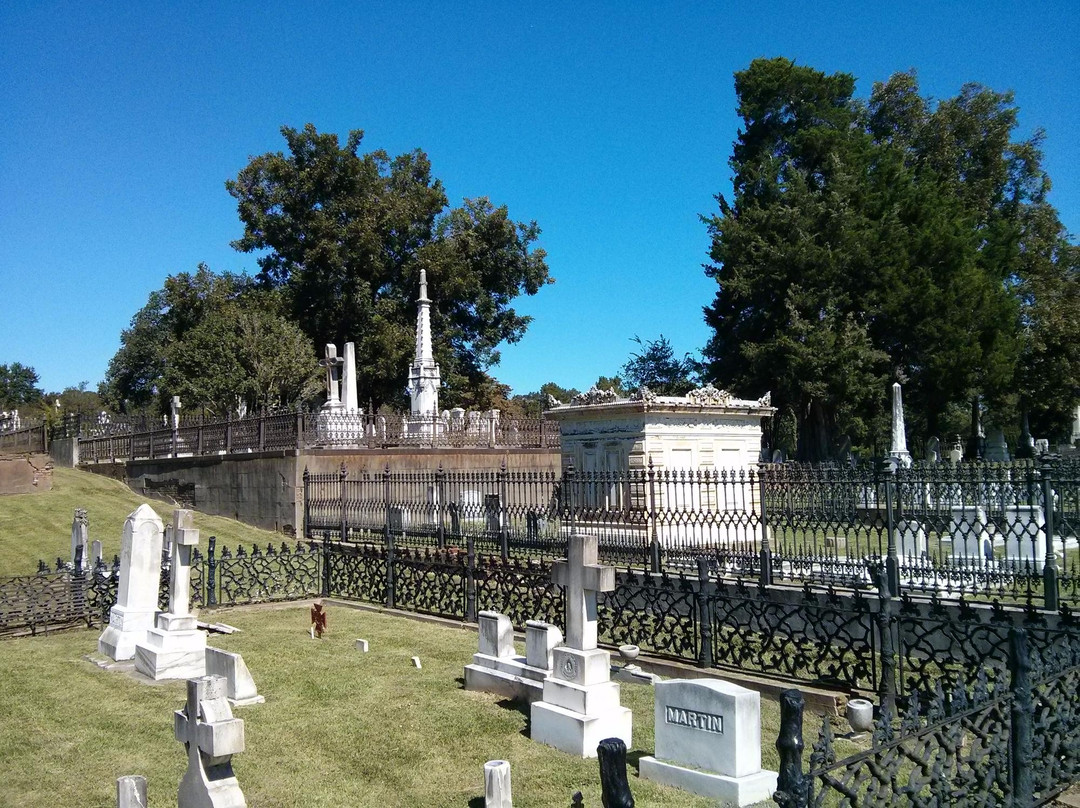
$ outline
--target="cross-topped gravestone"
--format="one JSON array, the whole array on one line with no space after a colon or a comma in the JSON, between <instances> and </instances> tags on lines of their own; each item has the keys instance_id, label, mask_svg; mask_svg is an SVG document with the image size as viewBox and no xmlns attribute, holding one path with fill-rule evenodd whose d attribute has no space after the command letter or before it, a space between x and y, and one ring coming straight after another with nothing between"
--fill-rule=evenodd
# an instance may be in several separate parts
<instances>
[{"instance_id":1,"label":"cross-topped gravestone","mask_svg":"<svg viewBox=\"0 0 1080 808\"><path fill-rule=\"evenodd\" d=\"M597 647L597 594L615 589L615 571L613 567L598 564L597 536L576 533L569 536L567 559L553 565L552 580L565 588L567 645L552 650L552 671L544 681L542 701L532 703L532 739L583 757L594 757L600 739L617 737L630 744L632 719L630 710L620 705L618 684L610 680L610 654Z\"/></svg>"},{"instance_id":2,"label":"cross-topped gravestone","mask_svg":"<svg viewBox=\"0 0 1080 808\"><path fill-rule=\"evenodd\" d=\"M178 796L178 808L245 808L246 801L231 767L232 755L245 751L244 720L233 718L226 696L227 690L224 676L204 676L187 681L187 700L184 709L174 711L174 734L177 740L184 743L188 756L188 766L180 784Z\"/></svg>"},{"instance_id":3,"label":"cross-topped gravestone","mask_svg":"<svg viewBox=\"0 0 1080 808\"><path fill-rule=\"evenodd\" d=\"M552 579L555 584L565 587L566 613L566 646L588 651L597 647L597 594L615 590L615 568L598 563L598 545L596 536L574 533L569 537L567 559L555 563L552 568Z\"/></svg>"},{"instance_id":4,"label":"cross-topped gravestone","mask_svg":"<svg viewBox=\"0 0 1080 808\"><path fill-rule=\"evenodd\" d=\"M336 344L325 344L325 358L320 361L320 365L324 366L327 370L326 382L327 386L327 401L323 407L338 410L342 405L340 394L340 376L345 361L337 356Z\"/></svg>"},{"instance_id":5,"label":"cross-topped gravestone","mask_svg":"<svg viewBox=\"0 0 1080 808\"><path fill-rule=\"evenodd\" d=\"M90 569L90 560L88 540L88 522L86 508L75 508L71 531L71 557L73 565L77 563L77 557L81 557L82 569Z\"/></svg>"}]
</instances>

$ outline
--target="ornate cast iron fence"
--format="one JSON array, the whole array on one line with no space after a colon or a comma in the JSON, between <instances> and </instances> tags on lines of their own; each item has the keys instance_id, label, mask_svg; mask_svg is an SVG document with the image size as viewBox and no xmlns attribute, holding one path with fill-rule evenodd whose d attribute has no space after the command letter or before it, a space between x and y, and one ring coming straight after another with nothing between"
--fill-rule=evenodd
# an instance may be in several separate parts
<instances>
[{"instance_id":1,"label":"ornate cast iron fence","mask_svg":"<svg viewBox=\"0 0 1080 808\"><path fill-rule=\"evenodd\" d=\"M827 468L785 464L731 472L654 469L616 473L577 472L571 466L561 474L498 471L377 473L350 480L344 465L337 474L304 474L306 537L327 533L346 541L384 541L391 535L399 546L454 549L472 542L479 553L547 559L564 556L567 531L580 530L597 536L602 559L622 567L689 572L702 556L728 579L753 579L764 585L785 581L851 588L872 587L872 568L884 564L890 591L973 601L1013 601L1056 610L1062 601L1080 601L1080 466L1062 461L1040 465L928 464L897 470L889 466Z\"/></svg>"},{"instance_id":2,"label":"ornate cast iron fence","mask_svg":"<svg viewBox=\"0 0 1080 808\"><path fill-rule=\"evenodd\" d=\"M25 452L38 452L43 453L48 451L47 429L44 423L11 431L0 432L0 451Z\"/></svg>"},{"instance_id":3,"label":"ornate cast iron fence","mask_svg":"<svg viewBox=\"0 0 1080 808\"><path fill-rule=\"evenodd\" d=\"M803 774L803 695L797 690L784 691L781 701L781 730L776 744L781 758L779 784L774 800L785 808L812 806L1012 806L1016 808L1046 804L1080 776L1080 702L1075 695L1080 684L1080 654L1075 647L1040 657L1030 652L1026 629L1013 627L1007 631L1008 673L991 684L981 665L970 686L960 681L949 691L940 682L929 696L913 691L897 718L890 702L883 702L876 721L870 749L837 761L829 722L825 720L809 757L809 771Z\"/></svg>"}]
</instances>

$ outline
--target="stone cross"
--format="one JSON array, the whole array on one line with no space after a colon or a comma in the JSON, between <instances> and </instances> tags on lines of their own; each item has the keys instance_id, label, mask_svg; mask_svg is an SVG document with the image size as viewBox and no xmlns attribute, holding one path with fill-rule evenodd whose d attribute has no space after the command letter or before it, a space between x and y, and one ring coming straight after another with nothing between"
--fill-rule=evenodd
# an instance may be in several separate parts
<instances>
[{"instance_id":1,"label":"stone cross","mask_svg":"<svg viewBox=\"0 0 1080 808\"><path fill-rule=\"evenodd\" d=\"M552 579L555 584L565 587L566 611L566 643L568 647L581 650L589 650L597 648L597 593L615 590L615 567L598 564L597 536L572 533L568 543L568 559L553 564Z\"/></svg>"},{"instance_id":2,"label":"stone cross","mask_svg":"<svg viewBox=\"0 0 1080 808\"><path fill-rule=\"evenodd\" d=\"M169 613L173 615L188 615L190 611L190 585L192 566L192 552L199 540L199 531L193 528L193 511L186 509L175 509L173 516L172 541L171 551Z\"/></svg>"},{"instance_id":3,"label":"stone cross","mask_svg":"<svg viewBox=\"0 0 1080 808\"><path fill-rule=\"evenodd\" d=\"M177 740L184 743L188 756L188 766L180 783L178 797L178 808L245 808L246 801L231 767L232 755L245 751L244 720L233 718L227 698L226 680L220 676L205 676L187 680L187 701L184 709L174 711L174 733Z\"/></svg>"},{"instance_id":4,"label":"stone cross","mask_svg":"<svg viewBox=\"0 0 1080 808\"><path fill-rule=\"evenodd\" d=\"M181 401L180 396L174 395L171 400L171 425L173 430L179 429L180 417Z\"/></svg>"}]
</instances>

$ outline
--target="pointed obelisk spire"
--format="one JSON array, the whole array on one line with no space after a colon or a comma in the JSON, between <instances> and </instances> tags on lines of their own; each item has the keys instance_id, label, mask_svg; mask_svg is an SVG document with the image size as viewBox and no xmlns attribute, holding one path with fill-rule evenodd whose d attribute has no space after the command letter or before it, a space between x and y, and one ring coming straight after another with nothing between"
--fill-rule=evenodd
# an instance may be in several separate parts
<instances>
[{"instance_id":1,"label":"pointed obelisk spire","mask_svg":"<svg viewBox=\"0 0 1080 808\"><path fill-rule=\"evenodd\" d=\"M438 392L440 384L440 370L433 357L430 311L431 301L428 297L426 271L421 268L415 341L415 357L410 369L409 390L411 402L411 415L415 418L431 419L432 423L438 414Z\"/></svg>"},{"instance_id":2,"label":"pointed obelisk spire","mask_svg":"<svg viewBox=\"0 0 1080 808\"><path fill-rule=\"evenodd\" d=\"M905 422L902 399L901 385L897 382L892 385L892 443L890 456L895 458L905 467L911 467L912 459L907 447Z\"/></svg>"}]
</instances>

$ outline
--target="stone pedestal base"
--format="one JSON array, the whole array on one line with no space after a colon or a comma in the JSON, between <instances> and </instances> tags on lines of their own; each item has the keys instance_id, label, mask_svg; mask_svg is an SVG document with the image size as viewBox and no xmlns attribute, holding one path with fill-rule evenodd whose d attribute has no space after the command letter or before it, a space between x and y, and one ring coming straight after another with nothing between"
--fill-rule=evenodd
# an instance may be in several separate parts
<instances>
[{"instance_id":1,"label":"stone pedestal base","mask_svg":"<svg viewBox=\"0 0 1080 808\"><path fill-rule=\"evenodd\" d=\"M661 761L651 756L641 757L639 764L639 773L642 778L647 779L720 801L723 805L746 806L770 799L776 790L778 777L777 773L763 770L757 773L736 778L692 769Z\"/></svg>"},{"instance_id":2,"label":"stone pedestal base","mask_svg":"<svg viewBox=\"0 0 1080 808\"><path fill-rule=\"evenodd\" d=\"M583 758L597 758L597 747L602 739L615 737L620 738L629 748L632 744L632 713L628 708L617 706L602 713L591 715L576 712L544 702L534 702L531 711L531 739Z\"/></svg>"},{"instance_id":3,"label":"stone pedestal base","mask_svg":"<svg viewBox=\"0 0 1080 808\"><path fill-rule=\"evenodd\" d=\"M113 606L111 610L109 624L98 638L98 652L115 661L129 660L135 656L136 645L145 639L147 631L153 628L156 611L135 611L122 606Z\"/></svg>"},{"instance_id":4,"label":"stone pedestal base","mask_svg":"<svg viewBox=\"0 0 1080 808\"><path fill-rule=\"evenodd\" d=\"M525 657L498 657L476 653L473 658L473 662L464 668L465 690L489 692L514 700L532 703L543 698L543 681L550 671L527 665Z\"/></svg>"},{"instance_id":5,"label":"stone pedestal base","mask_svg":"<svg viewBox=\"0 0 1080 808\"><path fill-rule=\"evenodd\" d=\"M195 615L177 615L162 613L157 616L157 627L147 630L143 640L135 649L135 665L136 671L154 680L198 678L205 675L206 663L207 633L197 629Z\"/></svg>"}]
</instances>

